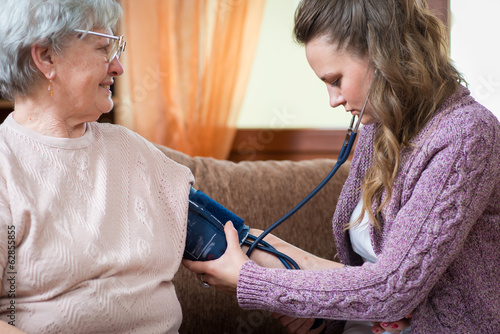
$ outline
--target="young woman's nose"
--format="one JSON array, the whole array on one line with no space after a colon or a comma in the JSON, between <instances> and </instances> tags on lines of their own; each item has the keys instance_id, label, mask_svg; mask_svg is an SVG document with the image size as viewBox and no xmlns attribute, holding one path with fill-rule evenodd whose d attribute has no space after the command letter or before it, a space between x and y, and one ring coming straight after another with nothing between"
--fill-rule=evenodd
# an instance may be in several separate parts
<instances>
[{"instance_id":1,"label":"young woman's nose","mask_svg":"<svg viewBox=\"0 0 500 334\"><path fill-rule=\"evenodd\" d=\"M332 90L329 91L330 103L331 107L334 108L343 105L345 105L347 102L343 96L340 92L330 91Z\"/></svg>"}]
</instances>

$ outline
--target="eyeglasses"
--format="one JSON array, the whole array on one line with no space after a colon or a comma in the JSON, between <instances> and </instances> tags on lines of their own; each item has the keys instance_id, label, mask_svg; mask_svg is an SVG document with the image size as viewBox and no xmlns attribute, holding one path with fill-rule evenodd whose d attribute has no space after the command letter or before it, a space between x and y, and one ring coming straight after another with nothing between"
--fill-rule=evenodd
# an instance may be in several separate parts
<instances>
[{"instance_id":1,"label":"eyeglasses","mask_svg":"<svg viewBox=\"0 0 500 334\"><path fill-rule=\"evenodd\" d=\"M124 36L123 35L119 36L120 37L91 31L75 29L76 32L83 33L85 37L86 34L98 36L108 38L113 40L111 49L106 59L109 64L115 57L118 59L120 58L121 54L125 51L126 43L124 40Z\"/></svg>"}]
</instances>

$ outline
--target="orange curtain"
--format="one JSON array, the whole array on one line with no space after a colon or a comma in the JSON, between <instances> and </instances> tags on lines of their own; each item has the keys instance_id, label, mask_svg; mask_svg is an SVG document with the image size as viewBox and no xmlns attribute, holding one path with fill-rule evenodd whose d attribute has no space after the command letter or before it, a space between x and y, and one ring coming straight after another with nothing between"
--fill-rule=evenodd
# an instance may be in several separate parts
<instances>
[{"instance_id":1,"label":"orange curtain","mask_svg":"<svg viewBox=\"0 0 500 334\"><path fill-rule=\"evenodd\" d=\"M152 142L165 145L193 156L209 156L221 159L227 158L236 129L236 122L244 95L257 43L265 0L121 0L124 16L121 28L127 41L127 49L122 58L125 69L125 73L118 86L120 99L116 102L117 122L134 130Z\"/></svg>"}]
</instances>

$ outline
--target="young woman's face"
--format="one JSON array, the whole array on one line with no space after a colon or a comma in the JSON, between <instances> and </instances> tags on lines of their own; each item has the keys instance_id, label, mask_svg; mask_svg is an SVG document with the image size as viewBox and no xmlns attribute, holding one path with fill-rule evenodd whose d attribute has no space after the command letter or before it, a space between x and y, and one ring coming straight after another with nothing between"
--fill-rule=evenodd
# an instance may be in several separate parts
<instances>
[{"instance_id":1,"label":"young woman's face","mask_svg":"<svg viewBox=\"0 0 500 334\"><path fill-rule=\"evenodd\" d=\"M373 72L370 68L368 58L357 57L344 50L339 49L325 38L320 37L311 41L306 44L306 57L311 67L318 77L327 85L330 101L332 107L344 106L345 110L351 114L359 116L365 102L370 85ZM362 117L361 123L366 125L374 122L369 102Z\"/></svg>"},{"instance_id":2,"label":"young woman's face","mask_svg":"<svg viewBox=\"0 0 500 334\"><path fill-rule=\"evenodd\" d=\"M54 95L61 98L61 104L66 104L66 115L59 116L84 121L94 121L104 113L109 112L113 107L113 103L110 88L114 81L113 77L123 74L123 68L117 57L108 63L106 59L110 49L110 40L101 36L88 35L83 38L73 40L58 59L56 76L54 82ZM110 29L105 30L95 30L97 32L112 34Z\"/></svg>"}]
</instances>

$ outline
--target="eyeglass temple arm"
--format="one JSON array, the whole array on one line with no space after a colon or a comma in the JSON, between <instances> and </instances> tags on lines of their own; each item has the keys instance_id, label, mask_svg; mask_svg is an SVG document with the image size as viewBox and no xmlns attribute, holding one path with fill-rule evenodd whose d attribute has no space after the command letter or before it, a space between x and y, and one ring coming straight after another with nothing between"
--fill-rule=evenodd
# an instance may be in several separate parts
<instances>
[{"instance_id":1,"label":"eyeglass temple arm","mask_svg":"<svg viewBox=\"0 0 500 334\"><path fill-rule=\"evenodd\" d=\"M87 34L99 36L112 39L119 40L120 40L120 37L106 34L90 31L83 30L77 29L73 30L84 34Z\"/></svg>"}]
</instances>

